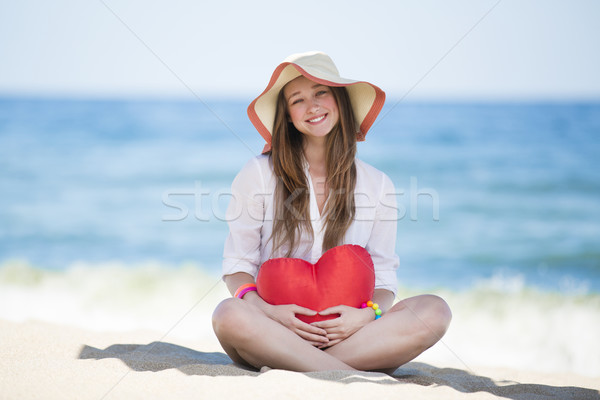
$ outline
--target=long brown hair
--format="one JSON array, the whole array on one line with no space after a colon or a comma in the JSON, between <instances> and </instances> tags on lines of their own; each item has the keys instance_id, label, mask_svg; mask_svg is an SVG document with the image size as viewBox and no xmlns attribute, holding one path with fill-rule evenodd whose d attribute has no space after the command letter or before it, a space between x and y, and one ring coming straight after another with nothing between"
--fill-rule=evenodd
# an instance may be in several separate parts
<instances>
[{"instance_id":1,"label":"long brown hair","mask_svg":"<svg viewBox=\"0 0 600 400\"><path fill-rule=\"evenodd\" d=\"M290 256L297 245L299 233L304 230L314 238L314 234L310 220L309 189L308 178L305 174L303 166L304 161L303 148L304 135L296 129L288 119L287 106L282 89L278 96L272 139L270 157L277 179L275 191L275 212L272 239L274 241L273 252L287 244L288 248L286 256ZM356 125L348 93L344 87L330 87L338 106L339 120L326 138L326 162L327 178L326 183L329 190L328 199L323 214L325 216L323 252L340 244L355 215L354 191L356 183L356 168L355 164L356 148Z\"/></svg>"}]
</instances>

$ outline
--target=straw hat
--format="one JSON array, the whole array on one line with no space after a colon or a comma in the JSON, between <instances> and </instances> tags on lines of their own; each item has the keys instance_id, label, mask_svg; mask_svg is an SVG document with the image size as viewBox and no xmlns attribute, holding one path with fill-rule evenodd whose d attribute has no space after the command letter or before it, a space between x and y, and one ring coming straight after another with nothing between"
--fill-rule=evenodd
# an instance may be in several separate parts
<instances>
[{"instance_id":1,"label":"straw hat","mask_svg":"<svg viewBox=\"0 0 600 400\"><path fill-rule=\"evenodd\" d=\"M262 153L269 151L271 147L271 140L276 110L277 97L281 89L290 81L301 75L313 81L329 86L346 87L351 103L357 125L357 141L363 141L367 132L374 122L385 102L385 93L378 87L370 83L362 81L357 81L340 77L338 70L329 56L322 52L312 52L294 54L285 59L275 70L266 89L248 106L248 115L252 123L267 143Z\"/></svg>"}]
</instances>

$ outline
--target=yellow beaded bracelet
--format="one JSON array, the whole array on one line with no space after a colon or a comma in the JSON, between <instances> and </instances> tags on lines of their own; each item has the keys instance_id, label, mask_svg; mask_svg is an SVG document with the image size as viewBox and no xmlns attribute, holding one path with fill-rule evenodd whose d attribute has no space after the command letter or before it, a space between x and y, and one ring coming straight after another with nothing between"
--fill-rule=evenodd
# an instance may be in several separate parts
<instances>
[{"instance_id":1,"label":"yellow beaded bracelet","mask_svg":"<svg viewBox=\"0 0 600 400\"><path fill-rule=\"evenodd\" d=\"M375 311L376 316L375 317L376 320L380 318L382 314L382 310L380 309L378 304L373 302L369 300L361 305L361 309L370 307L371 308Z\"/></svg>"}]
</instances>

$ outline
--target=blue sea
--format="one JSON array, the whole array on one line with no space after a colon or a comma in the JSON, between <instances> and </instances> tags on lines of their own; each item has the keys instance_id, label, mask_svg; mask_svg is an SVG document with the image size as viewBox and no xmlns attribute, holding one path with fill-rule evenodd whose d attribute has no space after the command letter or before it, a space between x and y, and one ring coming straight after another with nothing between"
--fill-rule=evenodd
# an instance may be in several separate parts
<instances>
[{"instance_id":1,"label":"blue sea","mask_svg":"<svg viewBox=\"0 0 600 400\"><path fill-rule=\"evenodd\" d=\"M455 319L447 340L466 357L483 364L476 354L492 355L497 364L529 366L545 356L551 369L600 375L600 199L600 103L464 103L400 102L390 99L364 142L358 145L359 158L388 173L396 187L399 202L397 252L401 260L398 274L401 295L429 292L444 295L454 307ZM227 100L117 100L3 97L0 103L0 319L50 319L63 323L94 323L98 328L131 326L116 318L108 302L131 306L134 314L154 329L150 315L172 315L176 299L193 304L219 282L222 248L228 230L225 218L229 187L238 170L262 149L264 143L245 116L249 99ZM494 342L488 353L474 350L471 344L489 345L490 336ZM510 341L510 350L497 344ZM150 303L156 312L144 312Z\"/></svg>"}]
</instances>

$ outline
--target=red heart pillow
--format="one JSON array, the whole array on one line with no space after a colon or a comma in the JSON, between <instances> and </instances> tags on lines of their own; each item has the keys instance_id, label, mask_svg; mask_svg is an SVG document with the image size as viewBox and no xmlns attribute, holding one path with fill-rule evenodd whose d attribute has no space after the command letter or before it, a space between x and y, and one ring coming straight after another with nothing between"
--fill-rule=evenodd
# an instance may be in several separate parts
<instances>
[{"instance_id":1,"label":"red heart pillow","mask_svg":"<svg viewBox=\"0 0 600 400\"><path fill-rule=\"evenodd\" d=\"M373 263L369 254L363 247L356 245L341 245L326 251L314 265L304 260L296 258L277 258L266 261L261 267L256 280L258 293L265 301L273 305L294 304L317 311L321 311L332 306L343 305L359 308L362 303L373 298L375 279ZM336 318L339 314L323 316L318 314L314 316L296 315L299 319L308 323Z\"/></svg>"}]
</instances>

